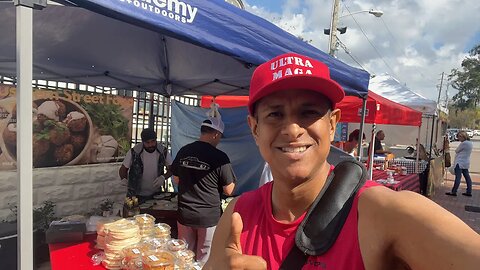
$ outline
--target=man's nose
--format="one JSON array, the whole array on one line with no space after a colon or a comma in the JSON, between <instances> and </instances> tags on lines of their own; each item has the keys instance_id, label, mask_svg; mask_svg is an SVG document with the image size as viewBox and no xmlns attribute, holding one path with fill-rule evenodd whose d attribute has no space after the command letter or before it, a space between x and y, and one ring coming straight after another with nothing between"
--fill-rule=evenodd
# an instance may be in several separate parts
<instances>
[{"instance_id":1,"label":"man's nose","mask_svg":"<svg viewBox=\"0 0 480 270\"><path fill-rule=\"evenodd\" d=\"M282 129L282 135L284 135L288 137L291 141L295 140L301 136L304 132L305 130L294 117L290 117L288 118L287 118L284 125Z\"/></svg>"}]
</instances>

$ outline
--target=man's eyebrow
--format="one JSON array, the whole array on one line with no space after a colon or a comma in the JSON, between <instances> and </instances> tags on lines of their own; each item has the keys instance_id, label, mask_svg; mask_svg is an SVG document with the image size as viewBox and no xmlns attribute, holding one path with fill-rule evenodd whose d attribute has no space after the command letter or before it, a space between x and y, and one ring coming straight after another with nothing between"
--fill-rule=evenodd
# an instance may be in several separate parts
<instances>
[{"instance_id":1,"label":"man's eyebrow","mask_svg":"<svg viewBox=\"0 0 480 270\"><path fill-rule=\"evenodd\" d=\"M272 104L264 104L267 106L264 106L268 109L278 109L284 106L283 105L282 103L274 103Z\"/></svg>"}]
</instances>

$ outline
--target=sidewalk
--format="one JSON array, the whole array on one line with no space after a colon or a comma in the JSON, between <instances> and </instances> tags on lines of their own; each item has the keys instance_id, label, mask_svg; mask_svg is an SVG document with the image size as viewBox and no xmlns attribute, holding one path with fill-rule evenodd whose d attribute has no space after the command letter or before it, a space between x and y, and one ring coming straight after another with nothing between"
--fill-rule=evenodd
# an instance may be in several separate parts
<instances>
[{"instance_id":1,"label":"sidewalk","mask_svg":"<svg viewBox=\"0 0 480 270\"><path fill-rule=\"evenodd\" d=\"M454 214L462 220L478 233L480 234L480 212L473 212L465 211L465 205L480 207L480 174L469 173L472 179L472 197L467 197L460 194L466 191L466 186L464 178L462 177L461 183L457 193L457 197L445 195L445 192L450 192L454 182L454 176L447 171L445 182L442 185L435 188L435 194L430 198L435 202Z\"/></svg>"}]
</instances>

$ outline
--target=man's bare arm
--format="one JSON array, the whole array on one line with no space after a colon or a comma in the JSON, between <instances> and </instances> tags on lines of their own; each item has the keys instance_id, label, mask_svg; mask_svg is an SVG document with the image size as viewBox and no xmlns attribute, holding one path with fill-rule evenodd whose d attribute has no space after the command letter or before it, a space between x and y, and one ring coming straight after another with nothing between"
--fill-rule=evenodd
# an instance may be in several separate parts
<instances>
[{"instance_id":1,"label":"man's bare arm","mask_svg":"<svg viewBox=\"0 0 480 270\"><path fill-rule=\"evenodd\" d=\"M123 165L122 164L119 170L119 173L120 179L123 179L128 177L128 170L130 170Z\"/></svg>"},{"instance_id":2,"label":"man's bare arm","mask_svg":"<svg viewBox=\"0 0 480 270\"><path fill-rule=\"evenodd\" d=\"M225 186L223 186L223 193L228 196L231 196L233 193L235 186L235 182L234 184L233 182Z\"/></svg>"},{"instance_id":3,"label":"man's bare arm","mask_svg":"<svg viewBox=\"0 0 480 270\"><path fill-rule=\"evenodd\" d=\"M385 188L370 188L363 193L359 205L359 235L362 252L367 269L393 269L394 263L403 262L411 269L433 269L437 270L450 269L475 270L480 264L480 236L457 217L428 199L416 193L407 191L395 192ZM376 257L367 255L375 246L382 246L383 250L377 250ZM383 260L386 265L379 266L378 261L381 257L392 259ZM369 267L373 264L380 267ZM378 262L373 262L376 258Z\"/></svg>"}]
</instances>

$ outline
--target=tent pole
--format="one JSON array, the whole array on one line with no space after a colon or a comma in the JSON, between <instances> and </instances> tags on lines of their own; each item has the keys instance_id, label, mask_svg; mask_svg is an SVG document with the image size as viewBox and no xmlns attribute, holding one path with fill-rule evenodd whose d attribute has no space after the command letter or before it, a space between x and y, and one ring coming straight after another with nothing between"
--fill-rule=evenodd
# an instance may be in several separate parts
<instances>
[{"instance_id":1,"label":"tent pole","mask_svg":"<svg viewBox=\"0 0 480 270\"><path fill-rule=\"evenodd\" d=\"M362 146L363 140L364 126L366 114L366 111L367 97L364 97L363 99L362 110L361 115L362 119L360 123L359 134L359 141L357 153L358 153L358 160L361 161L362 155Z\"/></svg>"},{"instance_id":2,"label":"tent pole","mask_svg":"<svg viewBox=\"0 0 480 270\"><path fill-rule=\"evenodd\" d=\"M415 170L415 174L418 174L419 168L419 152L420 138L421 126L419 126L418 129L418 131L416 143L416 155Z\"/></svg>"},{"instance_id":3,"label":"tent pole","mask_svg":"<svg viewBox=\"0 0 480 270\"><path fill-rule=\"evenodd\" d=\"M17 190L18 194L18 208L17 225L18 237L17 241L18 245L17 249L18 257L18 269L25 270L29 269L34 269L33 262L33 200L33 190L32 177L33 173L32 124L32 103L33 99L32 95L33 59L33 9L20 3L16 2L16 57L17 89L16 93L17 111L17 176L18 186Z\"/></svg>"},{"instance_id":4,"label":"tent pole","mask_svg":"<svg viewBox=\"0 0 480 270\"><path fill-rule=\"evenodd\" d=\"M154 93L152 92L146 92L150 94L149 103L149 107L150 105L149 112L149 117L148 128L152 128L153 129L157 131L157 135L158 133L158 131L156 130L155 121L154 107ZM157 109L158 111L158 108Z\"/></svg>"},{"instance_id":5,"label":"tent pole","mask_svg":"<svg viewBox=\"0 0 480 270\"><path fill-rule=\"evenodd\" d=\"M370 145L369 152L369 160L368 169L369 175L368 173L369 179L373 179L373 164L374 154L376 131L375 133L376 128L376 124L374 123L373 122L372 128L372 132Z\"/></svg>"},{"instance_id":6,"label":"tent pole","mask_svg":"<svg viewBox=\"0 0 480 270\"><path fill-rule=\"evenodd\" d=\"M435 119L435 115L433 115L432 124L431 132L430 143L429 152L430 150L429 155L429 160L431 160L432 156L433 139L434 131Z\"/></svg>"}]
</instances>

